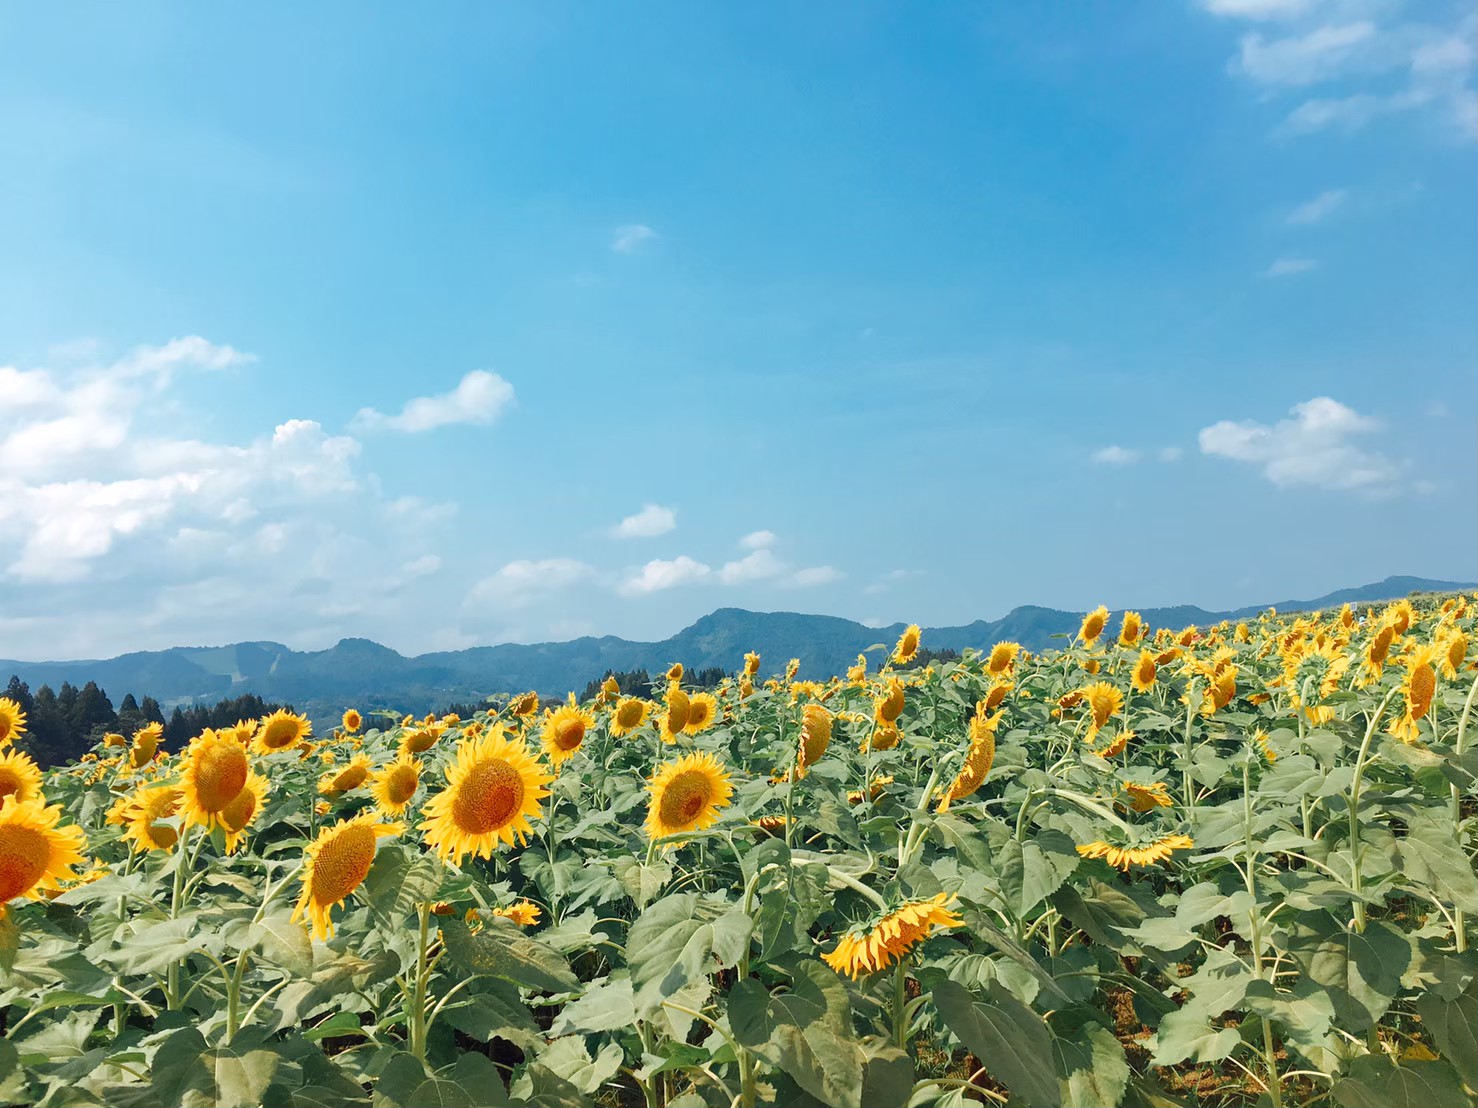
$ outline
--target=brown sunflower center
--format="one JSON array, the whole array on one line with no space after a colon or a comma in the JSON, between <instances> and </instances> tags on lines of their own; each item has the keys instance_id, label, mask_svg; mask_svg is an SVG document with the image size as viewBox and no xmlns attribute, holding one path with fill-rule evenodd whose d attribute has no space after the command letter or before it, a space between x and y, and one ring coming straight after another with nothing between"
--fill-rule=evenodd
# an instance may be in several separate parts
<instances>
[{"instance_id":1,"label":"brown sunflower center","mask_svg":"<svg viewBox=\"0 0 1478 1108\"><path fill-rule=\"evenodd\" d=\"M0 828L0 904L30 891L46 873L51 861L51 843L43 832L30 827L12 825Z\"/></svg>"},{"instance_id":2,"label":"brown sunflower center","mask_svg":"<svg viewBox=\"0 0 1478 1108\"><path fill-rule=\"evenodd\" d=\"M362 765L351 765L340 771L333 781L333 789L338 792L345 792L359 787L364 781L368 774L368 768Z\"/></svg>"},{"instance_id":3,"label":"brown sunflower center","mask_svg":"<svg viewBox=\"0 0 1478 1108\"><path fill-rule=\"evenodd\" d=\"M1417 666L1411 675L1408 702L1412 719L1422 719L1431 706L1435 691L1435 673L1432 667L1426 664Z\"/></svg>"},{"instance_id":4,"label":"brown sunflower center","mask_svg":"<svg viewBox=\"0 0 1478 1108\"><path fill-rule=\"evenodd\" d=\"M642 715L642 708L640 702L633 701L622 704L618 707L616 715L617 723L624 728L634 727L640 723Z\"/></svg>"},{"instance_id":5,"label":"brown sunflower center","mask_svg":"<svg viewBox=\"0 0 1478 1108\"><path fill-rule=\"evenodd\" d=\"M325 839L314 860L309 894L315 905L326 907L342 901L363 882L374 860L376 836L372 828L363 824L354 824L338 830Z\"/></svg>"},{"instance_id":6,"label":"brown sunflower center","mask_svg":"<svg viewBox=\"0 0 1478 1108\"><path fill-rule=\"evenodd\" d=\"M524 796L524 782L515 767L502 759L491 759L476 764L458 786L452 807L452 820L461 831L471 834L483 834L505 827L521 809Z\"/></svg>"},{"instance_id":7,"label":"brown sunflower center","mask_svg":"<svg viewBox=\"0 0 1478 1108\"><path fill-rule=\"evenodd\" d=\"M436 737L435 733L429 730L420 730L406 737L405 748L410 753L422 753L429 749L434 743Z\"/></svg>"},{"instance_id":8,"label":"brown sunflower center","mask_svg":"<svg viewBox=\"0 0 1478 1108\"><path fill-rule=\"evenodd\" d=\"M702 772L690 771L676 775L668 784L661 799L660 810L662 821L669 829L682 830L694 822L711 801L712 793L710 778Z\"/></svg>"},{"instance_id":9,"label":"brown sunflower center","mask_svg":"<svg viewBox=\"0 0 1478 1108\"><path fill-rule=\"evenodd\" d=\"M407 803L414 794L418 786L418 774L414 767L409 765L401 765L393 768L386 779L385 786L386 795L393 804L400 805Z\"/></svg>"},{"instance_id":10,"label":"brown sunflower center","mask_svg":"<svg viewBox=\"0 0 1478 1108\"><path fill-rule=\"evenodd\" d=\"M235 834L247 826L255 815L257 802L256 795L252 790L244 788L220 810L220 814L228 829Z\"/></svg>"},{"instance_id":11,"label":"brown sunflower center","mask_svg":"<svg viewBox=\"0 0 1478 1108\"><path fill-rule=\"evenodd\" d=\"M264 725L260 733L260 738L263 746L270 750L284 749L292 745L298 738L298 727L296 721L289 719L273 719Z\"/></svg>"},{"instance_id":12,"label":"brown sunflower center","mask_svg":"<svg viewBox=\"0 0 1478 1108\"><path fill-rule=\"evenodd\" d=\"M10 767L0 767L0 799L13 795L20 799L24 799L27 791L25 780Z\"/></svg>"},{"instance_id":13,"label":"brown sunflower center","mask_svg":"<svg viewBox=\"0 0 1478 1108\"><path fill-rule=\"evenodd\" d=\"M248 765L245 753L239 745L233 742L212 745L201 752L194 768L194 784L200 807L207 812L218 813L239 795L245 784L248 772Z\"/></svg>"}]
</instances>

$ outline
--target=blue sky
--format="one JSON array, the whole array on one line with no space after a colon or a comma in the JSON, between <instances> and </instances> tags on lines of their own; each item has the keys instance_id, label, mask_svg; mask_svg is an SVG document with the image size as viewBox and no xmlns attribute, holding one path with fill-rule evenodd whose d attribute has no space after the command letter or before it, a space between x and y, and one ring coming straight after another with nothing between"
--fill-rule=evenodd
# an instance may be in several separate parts
<instances>
[{"instance_id":1,"label":"blue sky","mask_svg":"<svg viewBox=\"0 0 1478 1108\"><path fill-rule=\"evenodd\" d=\"M393 5L7 7L0 34L0 655L36 659L263 637L310 649L362 634L407 652L598 633L656 639L722 604L947 625L1000 614L1018 603L1225 606L1313 594L1399 572L1472 579L1478 542L1475 36L1471 4L1387 0L1204 0L1179 4L444 5L414 12Z\"/></svg>"}]
</instances>

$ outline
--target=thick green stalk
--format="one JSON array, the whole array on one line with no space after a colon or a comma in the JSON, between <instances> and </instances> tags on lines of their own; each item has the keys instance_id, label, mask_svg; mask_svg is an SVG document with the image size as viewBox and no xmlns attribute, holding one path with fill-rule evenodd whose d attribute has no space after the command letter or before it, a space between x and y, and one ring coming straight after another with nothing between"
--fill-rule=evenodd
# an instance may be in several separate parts
<instances>
[{"instance_id":1,"label":"thick green stalk","mask_svg":"<svg viewBox=\"0 0 1478 1108\"><path fill-rule=\"evenodd\" d=\"M1359 806L1368 753L1381 718L1398 689L1393 687L1386 695L1370 718L1355 764L1351 788L1349 810L1349 834L1351 857L1352 888L1356 896L1354 908L1356 930L1363 933L1366 923L1366 906L1361 898L1362 860L1363 853L1359 827Z\"/></svg>"},{"instance_id":2,"label":"thick green stalk","mask_svg":"<svg viewBox=\"0 0 1478 1108\"><path fill-rule=\"evenodd\" d=\"M1457 730L1454 745L1454 759L1460 759L1464 752L1466 731L1478 696L1478 679L1475 680L1466 699ZM1467 945L1465 912L1460 908L1455 908L1454 917L1454 938L1456 950L1460 953L1466 951ZM1461 794L1457 784L1452 784L1451 789L1451 811L1454 823L1454 835L1461 848Z\"/></svg>"}]
</instances>

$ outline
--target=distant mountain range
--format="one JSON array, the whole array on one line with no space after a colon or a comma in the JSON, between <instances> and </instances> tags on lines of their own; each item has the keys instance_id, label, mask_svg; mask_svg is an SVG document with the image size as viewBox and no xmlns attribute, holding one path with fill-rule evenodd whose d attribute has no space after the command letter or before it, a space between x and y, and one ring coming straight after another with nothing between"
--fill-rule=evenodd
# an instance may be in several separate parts
<instances>
[{"instance_id":1,"label":"distant mountain range","mask_svg":"<svg viewBox=\"0 0 1478 1108\"><path fill-rule=\"evenodd\" d=\"M612 636L585 637L562 643L506 644L407 657L367 639L344 639L328 650L301 652L273 642L245 642L216 647L183 647L127 654L110 659L61 662L0 661L0 688L12 673L31 685L96 682L117 702L125 692L154 696L166 705L255 693L269 700L293 704L319 718L347 705L421 711L453 702L478 701L491 694L531 689L558 696L612 670L664 670L676 660L691 668L737 669L746 651L757 650L765 659L765 672L779 669L791 657L800 658L802 675L820 678L840 673L869 645L894 642L905 625L874 628L839 617L723 608L701 618L669 639L644 644ZM1174 628L1251 617L1271 606L1285 612L1393 599L1416 591L1433 592L1473 589L1473 584L1395 575L1377 583L1337 591L1318 598L1215 612L1192 606L1140 609L1149 626ZM1053 636L1075 632L1083 614L1023 605L1000 619L924 630L923 644L934 649L987 648L999 640L1015 640L1036 651L1052 645Z\"/></svg>"}]
</instances>

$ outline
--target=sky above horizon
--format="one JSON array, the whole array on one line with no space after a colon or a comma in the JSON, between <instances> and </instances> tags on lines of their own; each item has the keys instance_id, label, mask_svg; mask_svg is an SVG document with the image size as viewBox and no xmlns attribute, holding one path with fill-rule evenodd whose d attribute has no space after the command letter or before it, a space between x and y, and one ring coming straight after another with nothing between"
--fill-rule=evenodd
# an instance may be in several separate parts
<instances>
[{"instance_id":1,"label":"sky above horizon","mask_svg":"<svg viewBox=\"0 0 1478 1108\"><path fill-rule=\"evenodd\" d=\"M1478 540L1478 101L1472 4L1386 0L1190 0L1164 4L457 5L135 5L74 9L8 5L0 22L0 657L40 660L265 638L308 650L359 635L407 652L596 634L659 640L721 605L953 626L1031 602L1067 609L1196 603L1211 610L1311 595L1400 574L1473 581Z\"/></svg>"}]
</instances>

